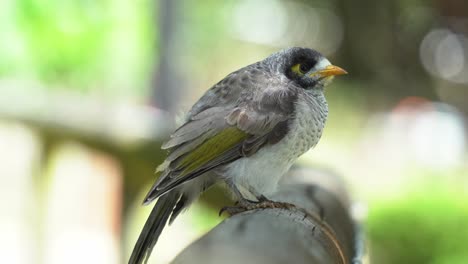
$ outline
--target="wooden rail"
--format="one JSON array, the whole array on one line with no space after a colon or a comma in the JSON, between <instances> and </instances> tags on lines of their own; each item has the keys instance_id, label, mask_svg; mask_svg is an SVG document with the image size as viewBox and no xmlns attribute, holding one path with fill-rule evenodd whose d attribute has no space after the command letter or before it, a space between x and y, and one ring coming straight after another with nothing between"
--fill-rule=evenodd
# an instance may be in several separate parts
<instances>
[{"instance_id":1,"label":"wooden rail","mask_svg":"<svg viewBox=\"0 0 468 264\"><path fill-rule=\"evenodd\" d=\"M295 204L296 208L287 209L279 208L258 209L238 214L228 218L212 230L189 246L177 256L173 263L177 264L196 263L266 263L281 263L308 264L312 263L329 264L343 264L360 263L360 259L357 240L356 224L352 219L349 212L349 201L339 181L329 182L332 175L322 173L314 180L314 171L308 170L296 170L292 179L281 185L277 193L272 196L272 200ZM309 174L310 178L306 180L298 180L297 174ZM329 177L323 179L319 177Z\"/></svg>"}]
</instances>

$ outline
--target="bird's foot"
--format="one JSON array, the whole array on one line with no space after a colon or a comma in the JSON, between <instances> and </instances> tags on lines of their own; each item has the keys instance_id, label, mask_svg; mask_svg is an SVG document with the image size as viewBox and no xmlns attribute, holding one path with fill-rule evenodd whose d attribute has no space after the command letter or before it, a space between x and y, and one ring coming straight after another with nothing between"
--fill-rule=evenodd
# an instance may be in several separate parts
<instances>
[{"instance_id":1,"label":"bird's foot","mask_svg":"<svg viewBox=\"0 0 468 264\"><path fill-rule=\"evenodd\" d=\"M260 197L259 201L243 200L239 201L235 206L226 206L221 209L219 213L220 216L223 212L227 212L230 216L244 212L252 210L261 209L276 208L280 208L291 209L296 207L296 206L290 203L274 201L272 201L263 196L261 197Z\"/></svg>"},{"instance_id":2,"label":"bird's foot","mask_svg":"<svg viewBox=\"0 0 468 264\"><path fill-rule=\"evenodd\" d=\"M219 216L220 216L225 212L226 212L231 216L247 211L246 207L238 205L234 205L236 206L224 206L219 212Z\"/></svg>"},{"instance_id":3,"label":"bird's foot","mask_svg":"<svg viewBox=\"0 0 468 264\"><path fill-rule=\"evenodd\" d=\"M237 214L242 212L247 211L247 208L260 202L258 201L251 200L249 199L243 198L236 202L235 202L234 206L226 206L222 208L221 209L219 212L219 216L220 216L225 212L232 216L232 215Z\"/></svg>"}]
</instances>

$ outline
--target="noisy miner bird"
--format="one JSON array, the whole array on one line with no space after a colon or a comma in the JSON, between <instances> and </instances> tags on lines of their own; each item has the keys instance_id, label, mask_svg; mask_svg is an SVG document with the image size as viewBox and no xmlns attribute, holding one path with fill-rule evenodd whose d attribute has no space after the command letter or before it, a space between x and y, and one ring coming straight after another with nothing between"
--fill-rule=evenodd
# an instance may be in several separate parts
<instances>
[{"instance_id":1,"label":"noisy miner bird","mask_svg":"<svg viewBox=\"0 0 468 264\"><path fill-rule=\"evenodd\" d=\"M167 222L172 223L179 213L186 208L205 190L219 181L224 181L238 200L237 208L282 206L282 203L267 200L268 195L274 192L280 179L288 170L298 157L316 145L320 138L327 118L328 108L324 93L324 87L337 75L346 74L345 70L332 64L317 51L307 48L294 47L277 52L262 60L231 73L207 91L194 105L189 112L184 123L171 135L169 140L163 144L162 149L168 150L168 157L157 169L161 176L152 187L144 200L144 205L158 199L137 241L129 261L132 264L147 261L156 242Z\"/></svg>"}]
</instances>

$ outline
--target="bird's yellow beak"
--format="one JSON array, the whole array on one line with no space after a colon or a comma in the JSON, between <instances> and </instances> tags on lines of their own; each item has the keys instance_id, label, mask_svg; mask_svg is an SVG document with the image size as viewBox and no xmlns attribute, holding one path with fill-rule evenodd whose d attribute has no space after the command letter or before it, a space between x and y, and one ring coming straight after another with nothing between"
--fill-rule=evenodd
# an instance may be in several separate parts
<instances>
[{"instance_id":1,"label":"bird's yellow beak","mask_svg":"<svg viewBox=\"0 0 468 264\"><path fill-rule=\"evenodd\" d=\"M319 70L314 72L309 75L311 77L316 75L320 75L321 78L330 77L328 76L342 75L347 74L347 71L337 66L333 65L329 65L324 68L325 69Z\"/></svg>"}]
</instances>

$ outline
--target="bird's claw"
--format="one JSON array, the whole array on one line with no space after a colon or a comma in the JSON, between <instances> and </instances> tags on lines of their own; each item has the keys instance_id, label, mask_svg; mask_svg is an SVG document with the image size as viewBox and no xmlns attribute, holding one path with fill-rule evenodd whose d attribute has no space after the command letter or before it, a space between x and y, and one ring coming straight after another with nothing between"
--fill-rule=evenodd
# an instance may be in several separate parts
<instances>
[{"instance_id":1,"label":"bird's claw","mask_svg":"<svg viewBox=\"0 0 468 264\"><path fill-rule=\"evenodd\" d=\"M221 209L219 212L219 216L220 216L225 212L226 212L231 216L247 211L247 210L244 206L238 205L240 206L226 206L222 208Z\"/></svg>"},{"instance_id":2,"label":"bird's claw","mask_svg":"<svg viewBox=\"0 0 468 264\"><path fill-rule=\"evenodd\" d=\"M264 197L263 198L265 199L260 199L260 201L258 202L252 203L238 202L238 205L232 206L226 206L221 209L219 213L220 217L224 212L226 212L231 216L244 212L259 209L265 209L280 208L289 209L296 208L296 206L290 203L273 201L269 200Z\"/></svg>"}]
</instances>

